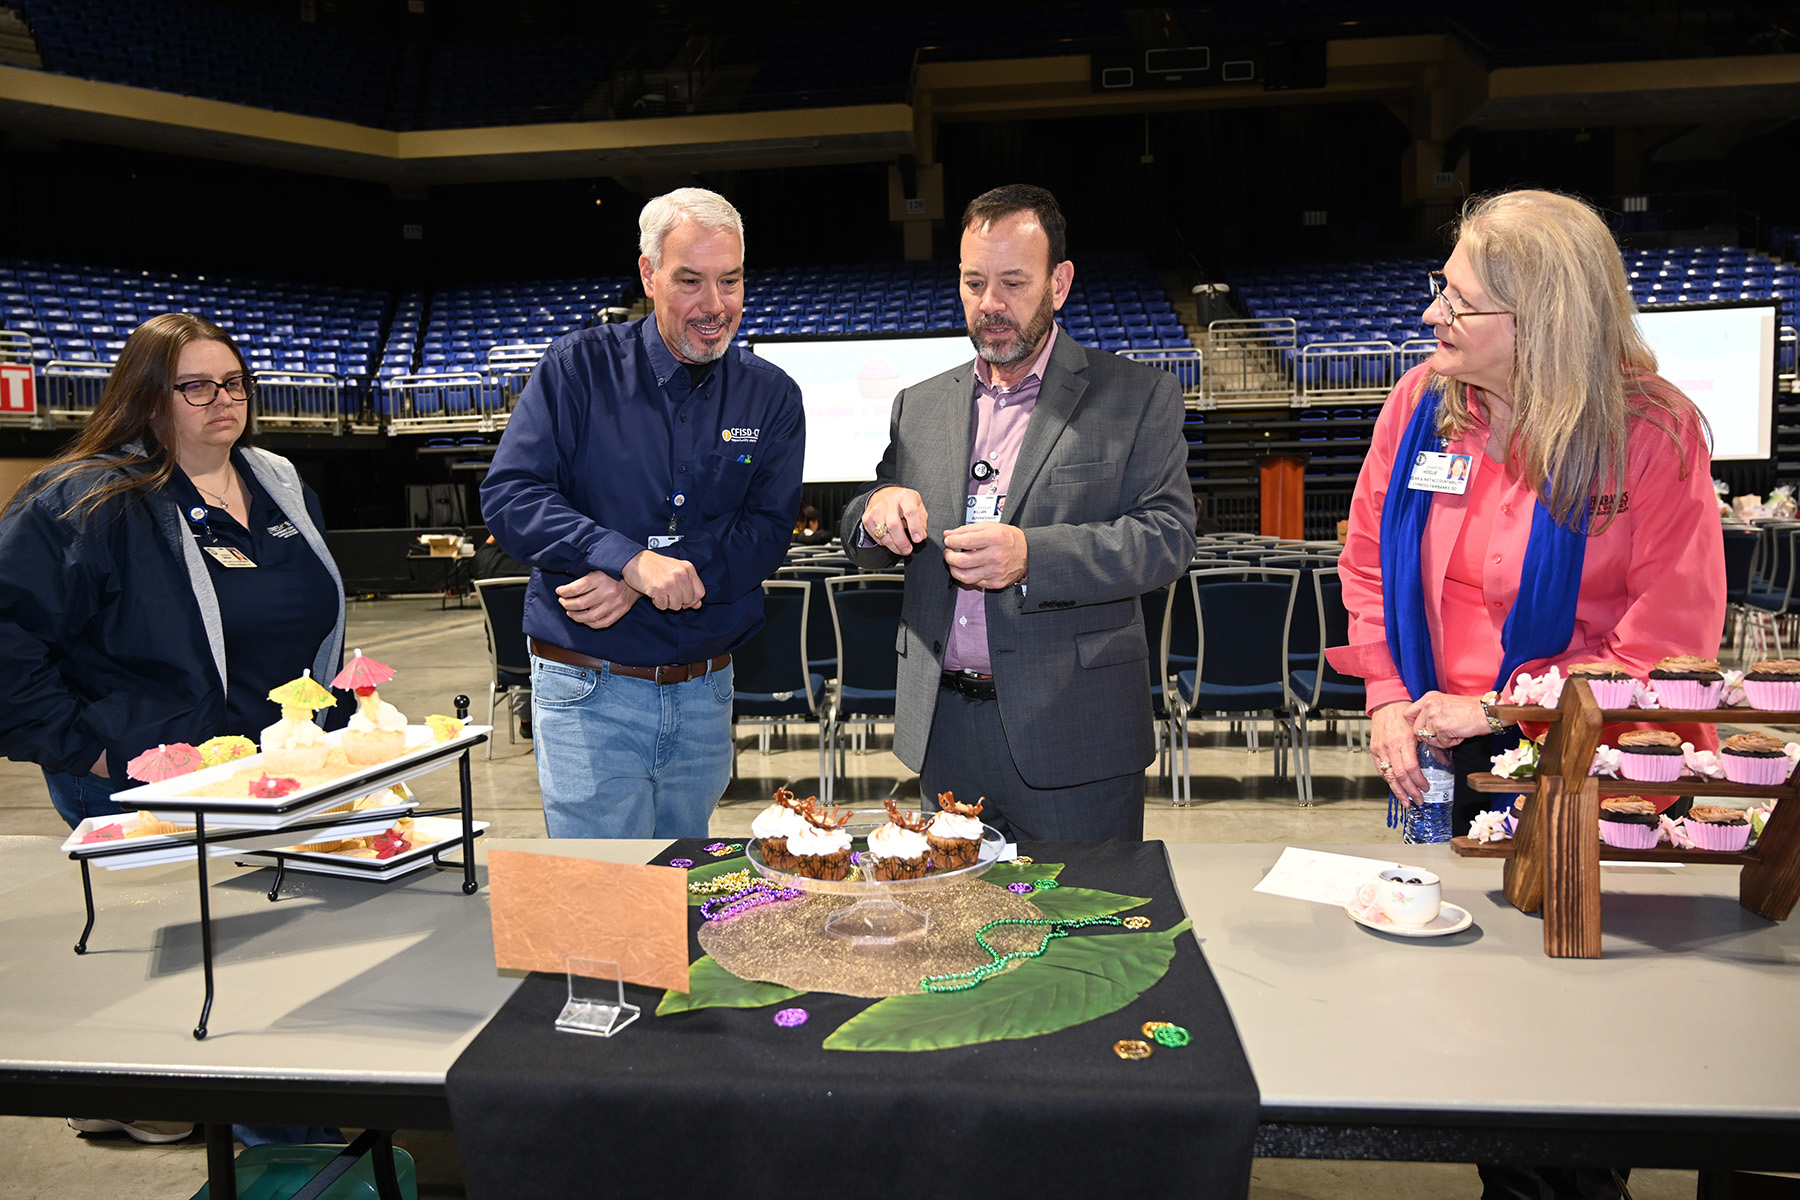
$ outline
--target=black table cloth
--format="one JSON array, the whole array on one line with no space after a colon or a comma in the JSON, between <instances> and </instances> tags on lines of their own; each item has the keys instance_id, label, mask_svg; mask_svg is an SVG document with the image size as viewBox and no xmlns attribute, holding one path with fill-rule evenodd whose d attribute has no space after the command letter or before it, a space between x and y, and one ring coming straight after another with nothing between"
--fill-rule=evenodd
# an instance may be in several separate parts
<instances>
[{"instance_id":1,"label":"black table cloth","mask_svg":"<svg viewBox=\"0 0 1800 1200\"><path fill-rule=\"evenodd\" d=\"M447 1090L470 1198L713 1195L783 1197L1100 1195L1234 1197L1246 1194L1259 1095L1230 1015L1197 943L1187 931L1164 979L1117 1013L1046 1036L917 1053L825 1051L824 1037L873 1001L818 992L763 1009L709 1009L655 1017L660 992L627 985L628 999L644 1010L638 1021L610 1040L558 1032L552 1025L567 996L564 977L534 973L462 1054L448 1073ZM1133 912L1166 929L1184 916L1161 843L1029 843L1020 849L1043 863L1064 862L1060 883L1153 898ZM1193 1042L1138 1061L1122 1061L1111 1048L1149 1020L1168 1020L1189 1029ZM777 1027L772 1014L786 1005L805 1007L812 1018L798 1029ZM698 841L677 843L656 859L707 860ZM1111 927L1093 927L1071 936L1111 937Z\"/></svg>"}]
</instances>

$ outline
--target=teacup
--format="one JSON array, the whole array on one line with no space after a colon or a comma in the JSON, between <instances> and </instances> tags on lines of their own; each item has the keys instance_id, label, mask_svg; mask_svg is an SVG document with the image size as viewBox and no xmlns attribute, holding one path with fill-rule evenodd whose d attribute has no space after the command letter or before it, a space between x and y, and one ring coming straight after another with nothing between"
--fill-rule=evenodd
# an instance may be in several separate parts
<instances>
[{"instance_id":1,"label":"teacup","mask_svg":"<svg viewBox=\"0 0 1800 1200\"><path fill-rule=\"evenodd\" d=\"M1400 867L1380 871L1375 880L1361 886L1356 896L1362 908L1375 910L1395 925L1422 926L1436 919L1442 906L1440 878L1433 873L1416 867Z\"/></svg>"}]
</instances>

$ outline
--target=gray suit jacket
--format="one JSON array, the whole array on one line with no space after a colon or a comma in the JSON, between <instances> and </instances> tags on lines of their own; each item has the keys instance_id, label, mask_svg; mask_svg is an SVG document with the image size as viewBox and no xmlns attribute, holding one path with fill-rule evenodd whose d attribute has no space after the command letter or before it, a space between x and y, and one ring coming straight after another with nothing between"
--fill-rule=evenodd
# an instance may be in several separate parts
<instances>
[{"instance_id":1,"label":"gray suit jacket","mask_svg":"<svg viewBox=\"0 0 1800 1200\"><path fill-rule=\"evenodd\" d=\"M1011 755L1028 785L1042 788L1070 786L1141 770L1154 758L1150 660L1138 597L1179 577L1192 561L1196 538L1180 392L1173 375L1080 345L1059 332L1009 487L1003 519L1026 530L1029 574L1020 585L986 594L989 645L1000 711ZM842 519L843 545L857 565L876 569L906 563L894 752L908 767L921 769L933 717L956 589L943 558L943 533L963 523L973 428L974 360L899 393L892 408L890 442L873 486L850 503ZM890 483L919 491L929 515L929 536L906 560L856 537L870 493Z\"/></svg>"}]
</instances>

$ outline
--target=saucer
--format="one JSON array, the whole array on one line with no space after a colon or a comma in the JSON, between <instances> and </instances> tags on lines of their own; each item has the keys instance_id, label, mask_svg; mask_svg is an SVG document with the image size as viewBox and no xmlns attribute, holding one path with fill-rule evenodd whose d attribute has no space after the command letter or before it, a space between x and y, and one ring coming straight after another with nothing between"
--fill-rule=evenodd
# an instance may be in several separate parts
<instances>
[{"instance_id":1,"label":"saucer","mask_svg":"<svg viewBox=\"0 0 1800 1200\"><path fill-rule=\"evenodd\" d=\"M1369 920L1353 909L1346 908L1346 914L1359 924L1376 931L1403 937L1416 938L1445 936L1467 930L1472 924L1472 914L1459 906L1447 902L1442 905L1439 913L1432 921L1420 926L1408 926Z\"/></svg>"}]
</instances>

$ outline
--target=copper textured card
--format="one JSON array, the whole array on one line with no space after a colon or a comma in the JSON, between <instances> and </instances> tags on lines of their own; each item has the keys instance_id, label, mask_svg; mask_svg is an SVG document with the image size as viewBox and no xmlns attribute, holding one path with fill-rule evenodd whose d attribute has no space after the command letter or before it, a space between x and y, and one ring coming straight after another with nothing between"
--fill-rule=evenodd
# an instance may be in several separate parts
<instances>
[{"instance_id":1,"label":"copper textured card","mask_svg":"<svg viewBox=\"0 0 1800 1200\"><path fill-rule=\"evenodd\" d=\"M496 962L498 968L564 973L570 956L618 962L625 981L650 987L689 990L687 872L676 868L612 863L528 852L495 849L488 852L489 888Z\"/></svg>"}]
</instances>

